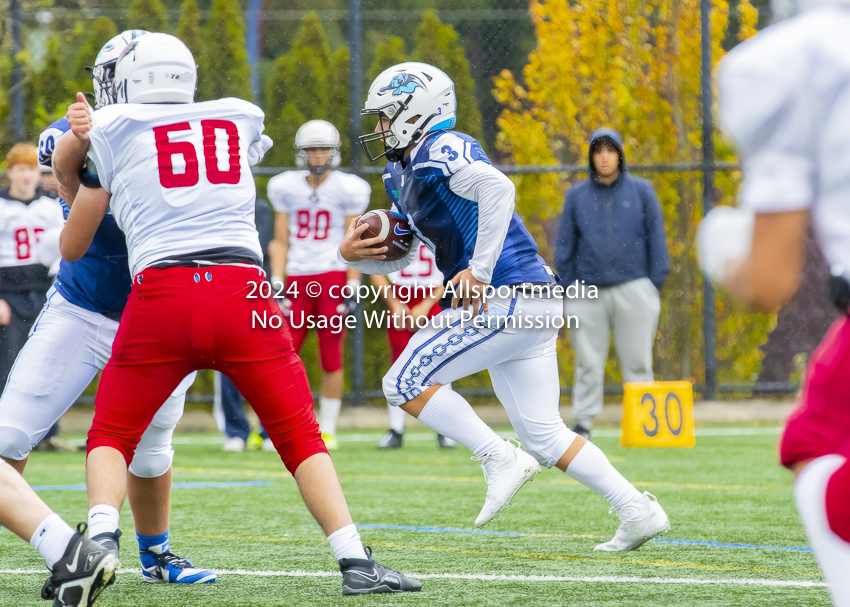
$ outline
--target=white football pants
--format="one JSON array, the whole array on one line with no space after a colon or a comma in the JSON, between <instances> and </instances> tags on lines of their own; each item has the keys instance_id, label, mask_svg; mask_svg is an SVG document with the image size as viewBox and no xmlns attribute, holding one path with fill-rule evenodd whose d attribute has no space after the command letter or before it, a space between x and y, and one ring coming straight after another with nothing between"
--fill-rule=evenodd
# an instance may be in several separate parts
<instances>
[{"instance_id":1,"label":"white football pants","mask_svg":"<svg viewBox=\"0 0 850 607\"><path fill-rule=\"evenodd\" d=\"M795 500L811 545L830 588L830 592L836 607L850 607L850 544L834 533L828 523L825 500L827 484L831 476L845 463L846 459L839 455L829 455L815 459L805 467L796 480L794 486Z\"/></svg>"},{"instance_id":2,"label":"white football pants","mask_svg":"<svg viewBox=\"0 0 850 607\"><path fill-rule=\"evenodd\" d=\"M53 286L47 294L47 302L32 327L27 343L18 355L0 400L0 456L17 460L25 459L34 447L79 397L95 376L108 362L119 323L70 303ZM196 377L196 372L186 377L159 410L141 439L129 469L136 477L155 478L167 472L173 460L172 436L175 427L182 416L186 392Z\"/></svg>"},{"instance_id":3,"label":"white football pants","mask_svg":"<svg viewBox=\"0 0 850 607\"><path fill-rule=\"evenodd\" d=\"M403 405L432 385L445 385L485 369L489 372L494 389L525 449L543 465L551 468L563 455L576 436L566 427L559 413L560 382L556 356L558 329L563 322L561 298L537 298L519 294L509 298L495 297L488 299L489 313L481 319L490 326L476 326L474 321L461 319L462 310L445 310L432 319L432 323L417 332L383 379L383 391L389 403L395 406ZM526 322L541 323L542 327L526 327Z\"/></svg>"}]
</instances>

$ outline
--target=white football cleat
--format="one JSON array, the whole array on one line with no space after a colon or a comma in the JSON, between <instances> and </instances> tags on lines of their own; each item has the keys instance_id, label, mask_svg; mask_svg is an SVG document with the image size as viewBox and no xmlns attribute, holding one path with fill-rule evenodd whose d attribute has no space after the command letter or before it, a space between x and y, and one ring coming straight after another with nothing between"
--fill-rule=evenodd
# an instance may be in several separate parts
<instances>
[{"instance_id":1,"label":"white football cleat","mask_svg":"<svg viewBox=\"0 0 850 607\"><path fill-rule=\"evenodd\" d=\"M224 452L241 452L245 450L246 445L246 441L241 438L237 436L232 437L227 437L224 442L223 447Z\"/></svg>"},{"instance_id":2,"label":"white football cleat","mask_svg":"<svg viewBox=\"0 0 850 607\"><path fill-rule=\"evenodd\" d=\"M609 541L595 546L594 551L617 551L636 550L649 540L660 536L670 531L671 527L668 517L654 495L644 491L642 495L630 501L616 511L621 523L614 537ZM608 513L614 512L613 507Z\"/></svg>"},{"instance_id":3,"label":"white football cleat","mask_svg":"<svg viewBox=\"0 0 850 607\"><path fill-rule=\"evenodd\" d=\"M531 455L520 449L509 439L506 443L505 457L497 459L491 456L486 456L480 459L473 457L474 462L479 460L488 486L484 505L475 521L474 526L480 529L495 519L509 506L514 495L541 470L539 464Z\"/></svg>"}]
</instances>

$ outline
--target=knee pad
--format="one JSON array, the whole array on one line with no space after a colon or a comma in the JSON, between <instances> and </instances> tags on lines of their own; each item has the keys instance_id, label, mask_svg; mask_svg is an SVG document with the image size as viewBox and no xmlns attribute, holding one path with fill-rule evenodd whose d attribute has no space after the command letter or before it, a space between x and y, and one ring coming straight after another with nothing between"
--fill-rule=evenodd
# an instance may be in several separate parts
<instances>
[{"instance_id":1,"label":"knee pad","mask_svg":"<svg viewBox=\"0 0 850 607\"><path fill-rule=\"evenodd\" d=\"M282 436L276 432L272 435L272 430L266 428L272 438L281 459L288 471L294 476L297 469L301 463L310 457L319 453L328 453L327 448L320 434L318 425L313 418L312 422L308 421L286 431Z\"/></svg>"},{"instance_id":2,"label":"knee pad","mask_svg":"<svg viewBox=\"0 0 850 607\"><path fill-rule=\"evenodd\" d=\"M32 447L32 440L30 436L18 428L7 426L0 426L0 456L10 459L17 460L22 460L28 457Z\"/></svg>"},{"instance_id":3,"label":"knee pad","mask_svg":"<svg viewBox=\"0 0 850 607\"><path fill-rule=\"evenodd\" d=\"M422 393L428 386L423 385L419 380L423 376L416 370L406 374L404 379L400 379L393 366L384 377L382 381L382 389L385 397L388 403L393 406L398 406L403 405Z\"/></svg>"},{"instance_id":4,"label":"knee pad","mask_svg":"<svg viewBox=\"0 0 850 607\"><path fill-rule=\"evenodd\" d=\"M143 478L156 478L163 475L171 468L173 461L174 451L170 444L166 446L158 446L150 448L144 448L141 442L136 450L128 469L133 475Z\"/></svg>"},{"instance_id":5,"label":"knee pad","mask_svg":"<svg viewBox=\"0 0 850 607\"><path fill-rule=\"evenodd\" d=\"M524 450L534 457L540 464L548 468L554 467L567 450L577 435L566 427L561 419L556 422L539 422L530 427L526 427L521 434L517 428Z\"/></svg>"},{"instance_id":6,"label":"knee pad","mask_svg":"<svg viewBox=\"0 0 850 607\"><path fill-rule=\"evenodd\" d=\"M161 427L151 423L143 435L137 446L132 460L128 468L131 473L138 477L145 478L156 478L166 473L172 465L174 453L171 443L174 429L174 425Z\"/></svg>"}]
</instances>

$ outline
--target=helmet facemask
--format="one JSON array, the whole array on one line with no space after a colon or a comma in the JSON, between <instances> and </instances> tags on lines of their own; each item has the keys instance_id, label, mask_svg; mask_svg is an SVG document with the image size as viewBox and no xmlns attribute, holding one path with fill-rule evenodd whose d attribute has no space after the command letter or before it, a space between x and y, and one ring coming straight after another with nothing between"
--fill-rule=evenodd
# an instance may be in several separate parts
<instances>
[{"instance_id":1,"label":"helmet facemask","mask_svg":"<svg viewBox=\"0 0 850 607\"><path fill-rule=\"evenodd\" d=\"M361 149L370 161L374 162L383 157L392 162L402 161L404 148L400 149L400 141L393 132L392 127L398 117L406 107L406 103L409 103L411 96L404 102L397 102L402 106L400 110L396 108L396 101L376 109L361 109L361 116L376 116L379 122L384 118L389 118L388 130L367 133L358 137ZM378 151L377 146L371 144L380 141L382 146L380 153L372 154Z\"/></svg>"},{"instance_id":2,"label":"helmet facemask","mask_svg":"<svg viewBox=\"0 0 850 607\"><path fill-rule=\"evenodd\" d=\"M93 82L95 106L95 109L99 109L117 102L115 94L114 86L115 66L118 60L113 60L103 64L85 68L90 74ZM92 95L90 92L85 95L91 99Z\"/></svg>"},{"instance_id":3,"label":"helmet facemask","mask_svg":"<svg viewBox=\"0 0 850 607\"><path fill-rule=\"evenodd\" d=\"M309 149L316 149L318 148L304 148L296 147L296 163L299 168L306 168L311 174L319 176L324 174L332 170L338 166L340 162L340 153L339 146L332 146L325 148L324 146L318 149L328 149L328 158L325 164L316 166L309 162L307 151Z\"/></svg>"}]
</instances>

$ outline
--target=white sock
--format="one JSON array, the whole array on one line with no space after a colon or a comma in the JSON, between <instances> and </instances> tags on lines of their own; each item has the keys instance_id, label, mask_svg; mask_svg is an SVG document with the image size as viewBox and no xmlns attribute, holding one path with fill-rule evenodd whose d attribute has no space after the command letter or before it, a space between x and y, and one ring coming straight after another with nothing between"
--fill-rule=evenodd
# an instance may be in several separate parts
<instances>
[{"instance_id":1,"label":"white sock","mask_svg":"<svg viewBox=\"0 0 850 607\"><path fill-rule=\"evenodd\" d=\"M418 420L439 433L448 437L470 449L476 457L481 458L487 455L494 456L498 459L504 456L506 452L505 441L480 419L466 400L447 386L442 386L431 397L420 413Z\"/></svg>"},{"instance_id":2,"label":"white sock","mask_svg":"<svg viewBox=\"0 0 850 607\"><path fill-rule=\"evenodd\" d=\"M389 427L396 432L400 434L404 433L405 418L408 414L399 407L396 407L388 404L389 422Z\"/></svg>"},{"instance_id":3,"label":"white sock","mask_svg":"<svg viewBox=\"0 0 850 607\"><path fill-rule=\"evenodd\" d=\"M633 499L642 495L635 487L616 470L602 451L593 442L587 442L579 451L569 465L566 472L571 477L605 498L613 508L618 509Z\"/></svg>"},{"instance_id":4,"label":"white sock","mask_svg":"<svg viewBox=\"0 0 850 607\"><path fill-rule=\"evenodd\" d=\"M324 396L320 396L320 414L319 416L321 433L336 435L337 422L340 412L342 402L340 398L329 398Z\"/></svg>"},{"instance_id":5,"label":"white sock","mask_svg":"<svg viewBox=\"0 0 850 607\"><path fill-rule=\"evenodd\" d=\"M368 558L363 547L359 533L353 523L340 528L327 538L338 561L345 558L367 559Z\"/></svg>"},{"instance_id":6,"label":"white sock","mask_svg":"<svg viewBox=\"0 0 850 607\"><path fill-rule=\"evenodd\" d=\"M88 527L89 537L93 538L103 533L114 533L118 528L120 518L118 509L102 503L91 508L88 515Z\"/></svg>"},{"instance_id":7,"label":"white sock","mask_svg":"<svg viewBox=\"0 0 850 607\"><path fill-rule=\"evenodd\" d=\"M30 540L30 544L45 558L48 568L52 570L54 564L62 558L74 533L73 529L56 513L52 513L39 524Z\"/></svg>"}]
</instances>

